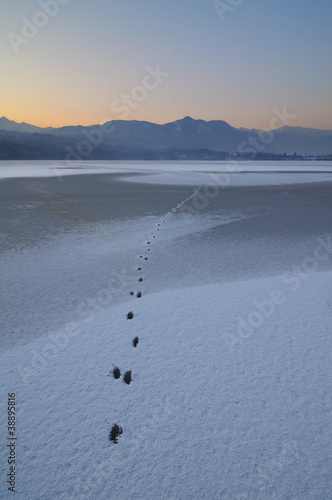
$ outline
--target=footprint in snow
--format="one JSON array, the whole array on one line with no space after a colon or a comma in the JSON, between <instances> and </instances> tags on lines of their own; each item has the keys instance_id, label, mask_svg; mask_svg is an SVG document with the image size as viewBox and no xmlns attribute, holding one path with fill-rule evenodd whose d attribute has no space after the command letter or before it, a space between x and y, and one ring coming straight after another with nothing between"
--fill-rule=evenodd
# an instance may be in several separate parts
<instances>
[{"instance_id":1,"label":"footprint in snow","mask_svg":"<svg viewBox=\"0 0 332 500\"><path fill-rule=\"evenodd\" d=\"M121 375L121 372L119 368L117 367L116 366L113 370L113 375L115 379L119 379Z\"/></svg>"},{"instance_id":2,"label":"footprint in snow","mask_svg":"<svg viewBox=\"0 0 332 500\"><path fill-rule=\"evenodd\" d=\"M139 337L135 337L133 340L133 346L136 348L139 342Z\"/></svg>"},{"instance_id":3,"label":"footprint in snow","mask_svg":"<svg viewBox=\"0 0 332 500\"><path fill-rule=\"evenodd\" d=\"M111 431L110 432L109 436L109 440L116 444L118 443L118 439L123 433L123 429L118 424L114 424Z\"/></svg>"},{"instance_id":4,"label":"footprint in snow","mask_svg":"<svg viewBox=\"0 0 332 500\"><path fill-rule=\"evenodd\" d=\"M124 375L123 378L124 382L128 385L130 385L130 384L132 380L131 371L127 371Z\"/></svg>"}]
</instances>

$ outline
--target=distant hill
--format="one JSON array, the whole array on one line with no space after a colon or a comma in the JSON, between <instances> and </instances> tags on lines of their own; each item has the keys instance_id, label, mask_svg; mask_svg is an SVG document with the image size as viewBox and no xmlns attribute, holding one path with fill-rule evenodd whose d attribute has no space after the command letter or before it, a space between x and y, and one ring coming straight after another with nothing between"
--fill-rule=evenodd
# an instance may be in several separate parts
<instances>
[{"instance_id":1,"label":"distant hill","mask_svg":"<svg viewBox=\"0 0 332 500\"><path fill-rule=\"evenodd\" d=\"M222 120L205 121L193 119L187 116L183 119L161 125L143 121L114 120L105 124L103 129L100 125L82 126L69 126L57 128L42 128L24 123L17 123L4 117L0 118L0 159L65 159L70 157L78 159L126 159L163 158L163 153L167 159L175 152L174 159L181 158L181 150L195 158L194 151L201 151L198 159L205 159L202 151L206 151L208 159L218 159L232 155L247 157L255 155L298 155L332 155L332 131L286 126L273 130L268 133L259 130L237 129Z\"/></svg>"},{"instance_id":2,"label":"distant hill","mask_svg":"<svg viewBox=\"0 0 332 500\"><path fill-rule=\"evenodd\" d=\"M6 117L2 117L1 119L0 117L0 130L8 131L13 132L30 132L30 133L41 130L39 127L32 125L24 123L26 122L18 123L14 121L10 120L9 121Z\"/></svg>"}]
</instances>

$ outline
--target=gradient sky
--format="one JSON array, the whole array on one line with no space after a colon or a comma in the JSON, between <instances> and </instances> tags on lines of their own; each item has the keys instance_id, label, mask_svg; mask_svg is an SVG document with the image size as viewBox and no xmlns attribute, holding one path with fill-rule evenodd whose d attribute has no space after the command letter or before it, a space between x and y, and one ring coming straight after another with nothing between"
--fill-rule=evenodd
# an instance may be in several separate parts
<instances>
[{"instance_id":1,"label":"gradient sky","mask_svg":"<svg viewBox=\"0 0 332 500\"><path fill-rule=\"evenodd\" d=\"M224 0L225 4L239 4L220 19L211 0L60 0L67 5L59 5L59 12L52 18L46 15L38 19L46 22L31 39L17 45L18 53L14 51L8 32L22 36L23 18L33 20L43 0L0 0L0 48L1 52L0 115L19 122L23 121L41 126L88 125L122 118L122 113L114 111L114 102L124 94L130 94L135 87L141 85L147 72L146 66L154 68L159 64L162 71L170 73L140 102L133 101L136 109L129 109L126 118L163 123L179 119L187 115L208 120L221 119L236 127L268 129L274 107L281 110L285 105L289 113L296 115L289 125L328 129L332 129L332 0Z\"/></svg>"}]
</instances>

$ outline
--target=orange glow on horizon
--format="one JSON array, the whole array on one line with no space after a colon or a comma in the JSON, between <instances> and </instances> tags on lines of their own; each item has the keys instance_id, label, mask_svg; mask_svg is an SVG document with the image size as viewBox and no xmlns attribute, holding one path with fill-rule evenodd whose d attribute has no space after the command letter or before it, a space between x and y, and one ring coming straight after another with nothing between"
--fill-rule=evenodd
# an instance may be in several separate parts
<instances>
[{"instance_id":1,"label":"orange glow on horizon","mask_svg":"<svg viewBox=\"0 0 332 500\"><path fill-rule=\"evenodd\" d=\"M12 102L7 98L6 102L0 103L0 117L3 116L10 120L20 123L24 122L36 126L44 128L50 127L57 128L68 126L76 126L80 125L85 127L102 124L108 121L124 119L120 116L113 113L106 108L104 113L91 112L87 113L85 109L70 110L59 109L55 111L51 108L42 107L35 109L34 103L28 102L20 102L16 101ZM228 112L222 116L216 113L205 113L199 114L197 111L193 113L180 109L174 113L170 108L166 111L152 113L136 110L123 120L128 121L134 120L143 121L159 124L163 124L182 119L186 116L190 116L194 119L201 119L205 121L216 120L223 120L233 127L238 128L269 130L269 121L263 117L257 118L252 120L248 120L248 116L241 115L239 111L235 114ZM332 123L327 120L324 124L313 122L309 115L303 115L296 118L290 125L293 126L332 130Z\"/></svg>"}]
</instances>

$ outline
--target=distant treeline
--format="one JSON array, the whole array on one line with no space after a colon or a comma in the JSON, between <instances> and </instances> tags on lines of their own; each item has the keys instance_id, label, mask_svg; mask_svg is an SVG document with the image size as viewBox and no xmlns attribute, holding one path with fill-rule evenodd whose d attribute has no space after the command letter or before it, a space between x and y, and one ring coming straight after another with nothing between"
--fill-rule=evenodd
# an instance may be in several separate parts
<instances>
[{"instance_id":1,"label":"distant treeline","mask_svg":"<svg viewBox=\"0 0 332 500\"><path fill-rule=\"evenodd\" d=\"M8 140L0 138L0 160L100 160L138 160L155 161L159 160L176 161L239 161L252 160L259 161L276 160L280 161L287 160L327 160L332 161L332 155L308 156L299 155L275 154L266 152L246 153L231 153L223 151L213 151L206 149L195 149L191 150L173 149L161 151L156 151L143 149L121 148L97 147L93 149L89 155L85 155L84 158L77 158L69 151L74 151L70 147L64 148L62 142L56 138L44 145L42 140L35 143L26 143L12 139Z\"/></svg>"}]
</instances>

